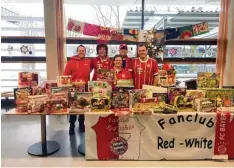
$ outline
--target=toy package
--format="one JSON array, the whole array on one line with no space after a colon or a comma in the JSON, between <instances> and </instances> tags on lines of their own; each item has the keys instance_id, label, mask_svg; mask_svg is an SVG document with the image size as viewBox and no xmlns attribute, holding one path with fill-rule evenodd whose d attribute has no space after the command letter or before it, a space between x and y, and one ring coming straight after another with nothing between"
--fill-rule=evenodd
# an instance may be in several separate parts
<instances>
[{"instance_id":1,"label":"toy package","mask_svg":"<svg viewBox=\"0 0 234 168\"><path fill-rule=\"evenodd\" d=\"M161 102L168 103L168 94L166 93L153 93L153 97L156 98L157 98L158 102Z\"/></svg>"},{"instance_id":2,"label":"toy package","mask_svg":"<svg viewBox=\"0 0 234 168\"><path fill-rule=\"evenodd\" d=\"M179 95L181 96L176 96L174 100L174 104L173 104L175 108L176 108L181 112L190 112L194 111L192 107L193 107L193 103L194 103L191 97L183 96L185 95Z\"/></svg>"},{"instance_id":3,"label":"toy package","mask_svg":"<svg viewBox=\"0 0 234 168\"><path fill-rule=\"evenodd\" d=\"M134 88L133 80L132 79L126 80L120 79L122 80L117 80L116 83L116 87L132 88Z\"/></svg>"},{"instance_id":4,"label":"toy package","mask_svg":"<svg viewBox=\"0 0 234 168\"><path fill-rule=\"evenodd\" d=\"M29 97L32 93L32 91L30 87L26 87L28 88L15 88L14 91L14 95L16 102L16 112L23 112L27 113L28 111L28 105Z\"/></svg>"},{"instance_id":5,"label":"toy package","mask_svg":"<svg viewBox=\"0 0 234 168\"><path fill-rule=\"evenodd\" d=\"M220 76L220 74L219 73L205 72L199 72L197 78L197 88L219 88Z\"/></svg>"},{"instance_id":6,"label":"toy package","mask_svg":"<svg viewBox=\"0 0 234 168\"><path fill-rule=\"evenodd\" d=\"M75 81L77 82L72 82L72 87L75 88L76 91L79 92L85 92L86 86L85 82L83 81Z\"/></svg>"},{"instance_id":7,"label":"toy package","mask_svg":"<svg viewBox=\"0 0 234 168\"><path fill-rule=\"evenodd\" d=\"M224 89L220 89L216 88L218 89L205 89L206 93L206 98L216 99L217 107L231 107L233 104L233 98L234 94L233 93L233 89L228 89L222 88Z\"/></svg>"},{"instance_id":8,"label":"toy package","mask_svg":"<svg viewBox=\"0 0 234 168\"><path fill-rule=\"evenodd\" d=\"M112 92L111 107L113 109L119 108L117 109L125 108L129 108L129 92Z\"/></svg>"},{"instance_id":9,"label":"toy package","mask_svg":"<svg viewBox=\"0 0 234 168\"><path fill-rule=\"evenodd\" d=\"M51 99L46 100L45 103L45 113L49 114L54 113L62 113L67 112L68 105L66 97L67 96L63 93L56 93L51 95Z\"/></svg>"},{"instance_id":10,"label":"toy package","mask_svg":"<svg viewBox=\"0 0 234 168\"><path fill-rule=\"evenodd\" d=\"M28 113L40 113L44 112L44 102L48 99L47 95L35 95L33 96L29 96L28 111Z\"/></svg>"},{"instance_id":11,"label":"toy package","mask_svg":"<svg viewBox=\"0 0 234 168\"><path fill-rule=\"evenodd\" d=\"M133 113L138 114L151 114L152 112L152 108L156 106L158 103L138 103L134 104L134 105L132 109Z\"/></svg>"},{"instance_id":12,"label":"toy package","mask_svg":"<svg viewBox=\"0 0 234 168\"><path fill-rule=\"evenodd\" d=\"M180 96L181 95L185 96L186 94L186 88L178 87L170 87L172 88L168 88L168 98L169 104L173 105L174 104L174 100L176 96Z\"/></svg>"},{"instance_id":13,"label":"toy package","mask_svg":"<svg viewBox=\"0 0 234 168\"><path fill-rule=\"evenodd\" d=\"M216 100L214 99L206 98L203 98L199 99L195 99L195 103L193 105L193 109L198 112L216 112L217 108L216 104Z\"/></svg>"},{"instance_id":14,"label":"toy package","mask_svg":"<svg viewBox=\"0 0 234 168\"><path fill-rule=\"evenodd\" d=\"M92 92L95 94L93 95L99 97L107 96L111 97L112 87L108 82L104 81L89 81L88 84L88 92Z\"/></svg>"},{"instance_id":15,"label":"toy package","mask_svg":"<svg viewBox=\"0 0 234 168\"><path fill-rule=\"evenodd\" d=\"M205 90L186 90L186 97L190 97L194 103L195 99L199 98L197 99L201 98L205 98L206 92Z\"/></svg>"},{"instance_id":16,"label":"toy package","mask_svg":"<svg viewBox=\"0 0 234 168\"><path fill-rule=\"evenodd\" d=\"M38 86L36 87L32 87L32 95L45 95L46 93L46 89L42 87Z\"/></svg>"},{"instance_id":17,"label":"toy package","mask_svg":"<svg viewBox=\"0 0 234 168\"><path fill-rule=\"evenodd\" d=\"M115 77L115 73L114 70L110 69L98 69L97 72L97 79L98 81L102 81L113 82Z\"/></svg>"},{"instance_id":18,"label":"toy package","mask_svg":"<svg viewBox=\"0 0 234 168\"><path fill-rule=\"evenodd\" d=\"M56 80L47 80L45 81L44 82L44 87L46 91L47 94L50 94L51 92L51 88L59 86L58 85Z\"/></svg>"},{"instance_id":19,"label":"toy package","mask_svg":"<svg viewBox=\"0 0 234 168\"><path fill-rule=\"evenodd\" d=\"M173 69L169 70L160 70L158 71L159 75L159 86L168 87L175 86L176 84L176 71Z\"/></svg>"},{"instance_id":20,"label":"toy package","mask_svg":"<svg viewBox=\"0 0 234 168\"><path fill-rule=\"evenodd\" d=\"M130 106L129 104L130 109L133 108L136 103L140 103L143 98L147 98L147 90L145 89L133 89L135 90L131 90L129 91L130 95Z\"/></svg>"},{"instance_id":21,"label":"toy package","mask_svg":"<svg viewBox=\"0 0 234 168\"><path fill-rule=\"evenodd\" d=\"M39 80L38 73L30 72L19 72L18 77L18 88L31 87L39 86L38 85Z\"/></svg>"},{"instance_id":22,"label":"toy package","mask_svg":"<svg viewBox=\"0 0 234 168\"><path fill-rule=\"evenodd\" d=\"M91 100L91 111L94 112L108 112L110 108L110 99L107 97L93 97Z\"/></svg>"},{"instance_id":23,"label":"toy package","mask_svg":"<svg viewBox=\"0 0 234 168\"><path fill-rule=\"evenodd\" d=\"M70 92L69 95L70 111L72 113L79 113L88 112L90 111L90 107L92 96L93 98L93 93L87 92L78 92L74 91L76 92Z\"/></svg>"},{"instance_id":24,"label":"toy package","mask_svg":"<svg viewBox=\"0 0 234 168\"><path fill-rule=\"evenodd\" d=\"M72 86L72 77L70 76L58 76L58 85L59 87L66 86Z\"/></svg>"}]
</instances>

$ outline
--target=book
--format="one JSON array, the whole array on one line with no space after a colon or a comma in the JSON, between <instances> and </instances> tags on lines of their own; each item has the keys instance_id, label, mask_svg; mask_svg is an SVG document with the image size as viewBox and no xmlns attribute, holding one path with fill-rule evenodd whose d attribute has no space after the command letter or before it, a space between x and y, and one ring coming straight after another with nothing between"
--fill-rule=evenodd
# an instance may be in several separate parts
<instances>
[{"instance_id":1,"label":"book","mask_svg":"<svg viewBox=\"0 0 234 168\"><path fill-rule=\"evenodd\" d=\"M180 96L181 95L185 96L186 94L186 88L178 87L169 87L168 90L168 102L171 106L172 105L174 104L174 100L176 96Z\"/></svg>"},{"instance_id":2,"label":"book","mask_svg":"<svg viewBox=\"0 0 234 168\"><path fill-rule=\"evenodd\" d=\"M113 82L115 78L115 74L114 70L110 69L98 69L97 72L97 79L98 81L102 81Z\"/></svg>"},{"instance_id":3,"label":"book","mask_svg":"<svg viewBox=\"0 0 234 168\"><path fill-rule=\"evenodd\" d=\"M233 98L234 94L233 93L233 89L223 88L222 89L218 88L216 89L205 89L206 93L206 98L216 99L217 107L229 107L233 106Z\"/></svg>"},{"instance_id":4,"label":"book","mask_svg":"<svg viewBox=\"0 0 234 168\"><path fill-rule=\"evenodd\" d=\"M18 88L33 87L38 86L39 80L38 73L32 72L19 72L18 77Z\"/></svg>"},{"instance_id":5,"label":"book","mask_svg":"<svg viewBox=\"0 0 234 168\"><path fill-rule=\"evenodd\" d=\"M111 108L115 109L116 108L129 108L129 92L112 92L111 107Z\"/></svg>"},{"instance_id":6,"label":"book","mask_svg":"<svg viewBox=\"0 0 234 168\"><path fill-rule=\"evenodd\" d=\"M70 112L73 113L85 112L89 112L91 103L91 100L93 96L93 93L87 92L80 92L74 91L76 92L70 92L69 98L70 100L69 99L70 105Z\"/></svg>"},{"instance_id":7,"label":"book","mask_svg":"<svg viewBox=\"0 0 234 168\"><path fill-rule=\"evenodd\" d=\"M33 96L29 96L28 109L28 113L40 113L44 112L44 102L48 99L47 95L35 95Z\"/></svg>"},{"instance_id":8,"label":"book","mask_svg":"<svg viewBox=\"0 0 234 168\"><path fill-rule=\"evenodd\" d=\"M219 73L205 72L198 72L197 79L197 88L219 88L220 76L220 74Z\"/></svg>"}]
</instances>

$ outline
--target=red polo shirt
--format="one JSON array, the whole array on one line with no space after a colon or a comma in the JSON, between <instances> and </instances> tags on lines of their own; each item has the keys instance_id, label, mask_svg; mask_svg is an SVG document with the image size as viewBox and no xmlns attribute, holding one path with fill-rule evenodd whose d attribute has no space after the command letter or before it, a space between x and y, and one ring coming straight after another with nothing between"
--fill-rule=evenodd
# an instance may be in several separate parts
<instances>
[{"instance_id":1,"label":"red polo shirt","mask_svg":"<svg viewBox=\"0 0 234 168\"><path fill-rule=\"evenodd\" d=\"M91 62L91 69L94 69L94 75L92 80L95 81L97 80L97 69L109 69L111 68L110 63L111 65L111 60L107 55L105 59L101 59L100 56L96 56L98 57L92 59Z\"/></svg>"},{"instance_id":2,"label":"red polo shirt","mask_svg":"<svg viewBox=\"0 0 234 168\"><path fill-rule=\"evenodd\" d=\"M72 82L81 81L85 81L87 85L90 78L90 72L91 60L87 58L80 58L76 55L77 56L70 57L72 58L68 61L64 71L64 75L68 76L71 75L72 77Z\"/></svg>"},{"instance_id":3,"label":"red polo shirt","mask_svg":"<svg viewBox=\"0 0 234 168\"><path fill-rule=\"evenodd\" d=\"M127 56L123 58L123 62L122 65L124 65L124 59L126 61L125 64L125 68L123 68L131 72L132 72L132 59L129 57ZM111 67L114 67L114 64L112 59L111 63Z\"/></svg>"},{"instance_id":4,"label":"red polo shirt","mask_svg":"<svg viewBox=\"0 0 234 168\"><path fill-rule=\"evenodd\" d=\"M122 70L118 72L116 70L115 72L115 76L117 80L126 79L127 80L128 79L132 79L132 73L130 72L126 69L122 69Z\"/></svg>"},{"instance_id":5,"label":"red polo shirt","mask_svg":"<svg viewBox=\"0 0 234 168\"><path fill-rule=\"evenodd\" d=\"M133 70L133 76L135 89L142 89L142 85L144 84L148 85L152 85L153 84L154 76L157 75L158 71L158 66L157 61L151 58L147 58L147 60L145 61L140 60L140 58L136 58L132 60Z\"/></svg>"}]
</instances>

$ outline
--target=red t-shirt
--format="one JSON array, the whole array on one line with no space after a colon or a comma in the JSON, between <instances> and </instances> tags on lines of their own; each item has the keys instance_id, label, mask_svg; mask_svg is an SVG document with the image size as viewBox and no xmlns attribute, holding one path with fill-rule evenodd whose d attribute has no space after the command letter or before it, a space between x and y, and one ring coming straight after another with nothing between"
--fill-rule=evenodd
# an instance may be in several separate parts
<instances>
[{"instance_id":1,"label":"red t-shirt","mask_svg":"<svg viewBox=\"0 0 234 168\"><path fill-rule=\"evenodd\" d=\"M82 59L77 56L73 56L67 63L64 71L64 75L67 76L71 75L72 77L72 82L81 81L85 81L86 83L87 84L90 79L90 72L91 60L87 58L82 58Z\"/></svg>"},{"instance_id":2,"label":"red t-shirt","mask_svg":"<svg viewBox=\"0 0 234 168\"><path fill-rule=\"evenodd\" d=\"M142 89L142 85L144 84L148 85L152 85L153 83L154 76L157 75L158 71L158 66L157 61L151 58L147 58L147 60L145 61L140 60L140 58L136 58L132 60L133 76L135 89Z\"/></svg>"},{"instance_id":3,"label":"red t-shirt","mask_svg":"<svg viewBox=\"0 0 234 168\"><path fill-rule=\"evenodd\" d=\"M123 68L131 72L132 70L132 59L130 57L126 56L127 57L123 58L123 64L121 65L124 65L124 61L126 61L125 64L125 68ZM114 64L112 59L111 63L111 67L114 67Z\"/></svg>"},{"instance_id":4,"label":"red t-shirt","mask_svg":"<svg viewBox=\"0 0 234 168\"><path fill-rule=\"evenodd\" d=\"M107 55L106 57L103 61L100 57L101 56L97 56L97 57L92 59L91 62L91 69L94 69L94 75L92 80L95 81L97 80L97 69L109 69L111 68L110 63L111 65L111 61L109 57Z\"/></svg>"},{"instance_id":5,"label":"red t-shirt","mask_svg":"<svg viewBox=\"0 0 234 168\"><path fill-rule=\"evenodd\" d=\"M130 79L134 79L132 77L132 73L130 72L126 69L122 69L122 70L118 72L116 70L115 72L115 76L117 80L123 79L127 79L125 80Z\"/></svg>"}]
</instances>

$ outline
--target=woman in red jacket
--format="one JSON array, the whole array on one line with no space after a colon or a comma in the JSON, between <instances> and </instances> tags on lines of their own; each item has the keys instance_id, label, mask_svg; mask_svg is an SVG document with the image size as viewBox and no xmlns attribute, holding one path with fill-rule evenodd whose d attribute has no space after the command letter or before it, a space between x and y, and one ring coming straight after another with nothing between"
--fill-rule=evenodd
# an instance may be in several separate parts
<instances>
[{"instance_id":1,"label":"woman in red jacket","mask_svg":"<svg viewBox=\"0 0 234 168\"><path fill-rule=\"evenodd\" d=\"M72 76L72 82L77 82L84 83L87 87L88 82L90 79L90 72L91 60L90 60L87 58L85 58L86 52L86 48L82 45L81 45L77 47L77 55L71 57L67 64L65 68L64 75L67 76ZM71 115L69 120L70 124L69 134L71 135L75 134L74 133L75 124L77 117L76 115ZM84 126L84 115L79 115L79 128L80 132L84 132L85 127Z\"/></svg>"}]
</instances>

